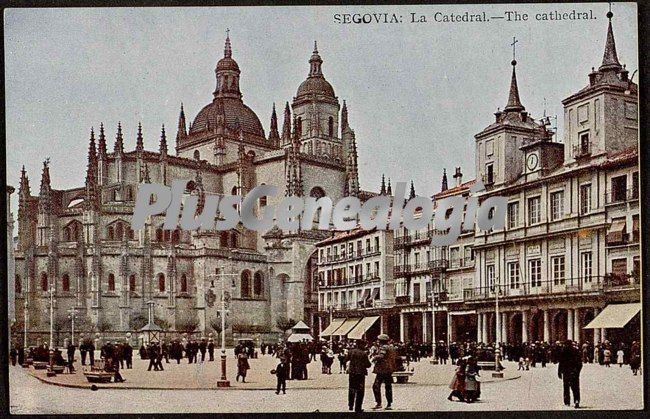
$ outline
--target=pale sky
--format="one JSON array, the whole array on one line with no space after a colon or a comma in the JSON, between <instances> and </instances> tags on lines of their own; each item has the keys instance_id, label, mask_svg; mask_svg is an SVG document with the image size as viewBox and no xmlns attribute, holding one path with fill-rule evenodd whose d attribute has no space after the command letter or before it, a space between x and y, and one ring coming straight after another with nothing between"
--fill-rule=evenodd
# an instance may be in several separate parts
<instances>
[{"instance_id":1,"label":"pale sky","mask_svg":"<svg viewBox=\"0 0 650 419\"><path fill-rule=\"evenodd\" d=\"M7 182L17 187L23 163L29 174L32 193L38 194L42 161L50 156L53 188L59 189L83 186L90 127L105 123L109 151L113 145L117 124L121 120L127 150L133 150L138 121L142 122L146 149L157 150L161 123L166 125L169 138L174 139L181 100L190 121L213 97L216 62L222 57L226 28L230 28L234 57L242 71L240 83L244 102L256 112L268 134L272 102L276 102L280 115L285 101L291 102L300 83L306 78L314 40L318 40L324 75L333 86L340 102L347 100L351 124L357 139L361 188L378 191L382 172L394 182L414 180L417 194L429 195L439 190L443 167L452 175L455 166L462 166L465 181L474 176L474 135L493 122L496 109L505 107L510 79L513 35L517 37L517 72L521 101L535 119L544 113L544 97L547 115L558 115L559 132L562 137L562 99L586 86L591 67L601 65L607 26L607 3L585 4L378 6L175 8L99 9L12 9L5 11L5 41ZM613 3L613 25L619 59L632 72L638 68L636 4ZM488 16L500 16L508 9L530 14L527 22L492 21L488 23L435 23L434 13L486 12ZM396 13L404 18L402 24L336 24L334 13L374 13ZM555 11L568 12L574 9L582 13L593 9L595 20L536 22L535 13ZM429 23L409 24L411 12L427 15ZM15 196L11 208L17 212Z\"/></svg>"}]
</instances>

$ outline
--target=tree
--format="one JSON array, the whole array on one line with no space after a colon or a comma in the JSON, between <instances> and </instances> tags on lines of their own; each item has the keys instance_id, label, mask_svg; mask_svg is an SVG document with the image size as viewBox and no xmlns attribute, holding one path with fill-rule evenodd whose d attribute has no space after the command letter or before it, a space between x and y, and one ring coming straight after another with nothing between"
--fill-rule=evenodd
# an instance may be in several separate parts
<instances>
[{"instance_id":1,"label":"tree","mask_svg":"<svg viewBox=\"0 0 650 419\"><path fill-rule=\"evenodd\" d=\"M107 319L103 319L98 322L97 327L96 327L98 331L103 333L107 332L111 330L113 326L112 325Z\"/></svg>"},{"instance_id":2,"label":"tree","mask_svg":"<svg viewBox=\"0 0 650 419\"><path fill-rule=\"evenodd\" d=\"M292 328L298 322L293 319L290 318L288 319L284 316L281 315L277 317L276 322L276 326L283 331L285 331Z\"/></svg>"},{"instance_id":3,"label":"tree","mask_svg":"<svg viewBox=\"0 0 650 419\"><path fill-rule=\"evenodd\" d=\"M222 330L222 326L221 321L219 318L213 318L210 322L210 327L218 334L220 334Z\"/></svg>"},{"instance_id":4,"label":"tree","mask_svg":"<svg viewBox=\"0 0 650 419\"><path fill-rule=\"evenodd\" d=\"M181 314L181 318L178 319L176 323L176 331L180 332L191 333L195 331L199 327L200 323L196 312L192 312L192 314L185 315Z\"/></svg>"},{"instance_id":5,"label":"tree","mask_svg":"<svg viewBox=\"0 0 650 419\"><path fill-rule=\"evenodd\" d=\"M167 321L161 318L154 316L154 323L160 327L162 329L166 331L170 329L171 328L171 324Z\"/></svg>"},{"instance_id":6,"label":"tree","mask_svg":"<svg viewBox=\"0 0 650 419\"><path fill-rule=\"evenodd\" d=\"M131 330L139 331L143 327L148 323L148 318L145 316L141 314L137 314L137 315L131 317L129 322L129 326Z\"/></svg>"}]
</instances>

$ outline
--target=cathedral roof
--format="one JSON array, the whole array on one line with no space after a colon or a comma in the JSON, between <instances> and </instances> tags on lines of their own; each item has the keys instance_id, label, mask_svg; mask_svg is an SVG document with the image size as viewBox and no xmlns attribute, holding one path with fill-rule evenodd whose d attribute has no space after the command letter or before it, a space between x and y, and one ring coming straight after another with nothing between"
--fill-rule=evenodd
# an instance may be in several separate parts
<instances>
[{"instance_id":1,"label":"cathedral roof","mask_svg":"<svg viewBox=\"0 0 650 419\"><path fill-rule=\"evenodd\" d=\"M215 98L212 103L205 106L197 115L190 129L190 134L205 131L208 127L213 128L217 126L218 116L222 116L226 128L237 131L240 127L245 134L261 137L265 137L263 126L254 111L253 111L239 99L223 97L224 98Z\"/></svg>"},{"instance_id":2,"label":"cathedral roof","mask_svg":"<svg viewBox=\"0 0 650 419\"><path fill-rule=\"evenodd\" d=\"M314 50L309 60L310 66L310 71L307 79L300 84L296 94L296 100L313 94L326 96L331 98L335 98L335 93L333 88L329 82L323 77L321 66L323 62L318 52L316 42L314 45Z\"/></svg>"}]
</instances>

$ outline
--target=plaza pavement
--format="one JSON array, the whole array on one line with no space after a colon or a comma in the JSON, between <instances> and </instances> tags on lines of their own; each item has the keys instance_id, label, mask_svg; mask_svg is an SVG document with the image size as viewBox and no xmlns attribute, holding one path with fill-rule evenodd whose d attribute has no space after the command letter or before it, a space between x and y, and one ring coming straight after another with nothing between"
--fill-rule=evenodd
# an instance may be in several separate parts
<instances>
[{"instance_id":1,"label":"plaza pavement","mask_svg":"<svg viewBox=\"0 0 650 419\"><path fill-rule=\"evenodd\" d=\"M35 414L94 413L195 413L278 412L347 412L347 390L343 384L338 388L296 388L305 382L289 381L286 395L277 395L271 390L241 391L242 386L233 383L236 387L230 390L167 390L145 389L127 391L107 388L92 391L86 388L66 388L41 382L21 367L9 367L10 393L10 408L12 413ZM404 411L559 410L576 411L562 404L562 381L557 378L557 366L551 364L546 368L539 367L521 373L521 378L496 382L483 382L481 401L471 404L447 401L450 366L432 366L428 375L440 376L437 380L446 385L423 385L422 381L417 384L394 385L394 407L396 412ZM582 410L623 410L642 409L642 376L633 376L628 366L606 368L599 365L585 364L581 376ZM345 384L347 375L334 375L315 379L315 383L334 381ZM374 404L371 391L367 388L363 409L369 412ZM149 373L136 368L127 377L150 374L154 377L162 377L161 373ZM507 362L507 370L516 370L516 364ZM366 383L368 388L375 375L369 374ZM414 367L424 371L424 361Z\"/></svg>"},{"instance_id":2,"label":"plaza pavement","mask_svg":"<svg viewBox=\"0 0 650 419\"><path fill-rule=\"evenodd\" d=\"M147 371L149 361L134 357L133 369L120 369L120 373L127 382L121 383L95 384L99 387L127 389L217 389L217 382L221 376L221 361L219 351L215 356L215 361L210 362L206 353L206 361L190 365L185 358L178 365L174 359L167 363L163 360L164 371ZM227 376L233 389L250 390L274 390L276 385L276 377L269 372L279 364L278 358L260 354L257 359L249 359L250 368L246 378L246 383L236 381L236 359L232 350L227 350ZM339 388L347 388L348 382L347 375L339 372L339 362L335 359L331 375L321 373L321 363L319 359L308 363L308 380L294 380L288 381L290 388L334 389ZM451 381L454 369L451 364L437 366L430 363L428 359L423 359L419 362L411 362L407 370L413 369L413 375L405 385L447 386ZM63 386L87 388L92 387L81 371L83 367L77 362L77 372L73 374L59 374L54 377L47 377L45 370L28 369L29 373L46 382ZM504 379L513 379L519 377L514 368L509 368L504 371ZM489 372L484 372L483 382L493 381ZM372 384L367 380L368 387Z\"/></svg>"}]
</instances>

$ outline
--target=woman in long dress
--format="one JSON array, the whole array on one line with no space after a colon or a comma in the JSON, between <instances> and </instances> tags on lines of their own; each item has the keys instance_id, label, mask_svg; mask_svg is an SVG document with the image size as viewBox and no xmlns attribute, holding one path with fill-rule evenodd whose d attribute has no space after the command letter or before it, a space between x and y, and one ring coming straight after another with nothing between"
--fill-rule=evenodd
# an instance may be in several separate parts
<instances>
[{"instance_id":1,"label":"woman in long dress","mask_svg":"<svg viewBox=\"0 0 650 419\"><path fill-rule=\"evenodd\" d=\"M480 377L479 373L479 369L474 358L470 357L467 362L466 372L465 377L465 402L470 403L477 400L479 392L479 386L478 377Z\"/></svg>"},{"instance_id":2,"label":"woman in long dress","mask_svg":"<svg viewBox=\"0 0 650 419\"><path fill-rule=\"evenodd\" d=\"M245 379L247 374L247 370L251 368L250 367L248 360L248 356L244 350L237 355L238 373L237 371L236 381L238 381L240 376L242 377L242 382L245 383Z\"/></svg>"},{"instance_id":3,"label":"woman in long dress","mask_svg":"<svg viewBox=\"0 0 650 419\"><path fill-rule=\"evenodd\" d=\"M465 400L465 371L466 363L464 359L458 359L457 363L457 367L454 374L452 381L449 387L452 391L448 397L448 400L453 401L453 397L457 397L461 402Z\"/></svg>"}]
</instances>

